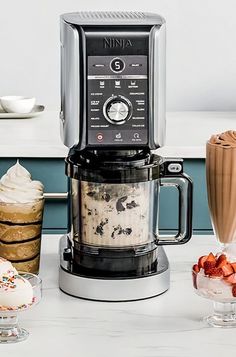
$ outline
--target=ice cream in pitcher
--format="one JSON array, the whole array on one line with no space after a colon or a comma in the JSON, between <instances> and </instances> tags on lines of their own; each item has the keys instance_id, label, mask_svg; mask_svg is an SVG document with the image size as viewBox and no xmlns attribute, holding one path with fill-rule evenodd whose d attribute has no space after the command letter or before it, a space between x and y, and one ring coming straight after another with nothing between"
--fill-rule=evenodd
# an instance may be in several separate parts
<instances>
[{"instance_id":1,"label":"ice cream in pitcher","mask_svg":"<svg viewBox=\"0 0 236 357\"><path fill-rule=\"evenodd\" d=\"M43 190L44 188L42 183L31 179L30 173L18 162L5 173L0 180L0 256L11 261L15 268L19 270L38 274L40 257L41 233L44 203Z\"/></svg>"},{"instance_id":2,"label":"ice cream in pitcher","mask_svg":"<svg viewBox=\"0 0 236 357\"><path fill-rule=\"evenodd\" d=\"M129 246L143 244L147 243L149 236L148 232L149 224L149 203L148 199L149 191L149 185L146 183L126 184L120 185L104 183L105 184L99 184L88 182L81 182L81 197L82 229L82 236L81 243L101 246L116 247Z\"/></svg>"}]
</instances>

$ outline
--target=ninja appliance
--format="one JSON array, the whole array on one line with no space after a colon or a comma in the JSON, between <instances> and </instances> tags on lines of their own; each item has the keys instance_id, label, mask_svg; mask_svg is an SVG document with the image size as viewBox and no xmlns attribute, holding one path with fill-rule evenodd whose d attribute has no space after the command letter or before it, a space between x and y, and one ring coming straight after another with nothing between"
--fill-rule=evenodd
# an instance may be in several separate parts
<instances>
[{"instance_id":1,"label":"ninja appliance","mask_svg":"<svg viewBox=\"0 0 236 357\"><path fill-rule=\"evenodd\" d=\"M162 245L187 243L191 236L192 214L192 182L183 172L183 163L181 159L166 159L157 155L154 150L162 146L165 138L165 21L160 15L136 12L82 12L61 15L61 111L60 116L63 142L70 149L66 162L66 172L69 184L69 203L68 234L62 237L60 244L60 267L59 286L65 292L74 296L93 300L114 301L124 301L142 299L158 295L169 289L169 264ZM159 194L163 186L176 186L179 195L178 232L172 236L161 235L158 228Z\"/></svg>"}]
</instances>

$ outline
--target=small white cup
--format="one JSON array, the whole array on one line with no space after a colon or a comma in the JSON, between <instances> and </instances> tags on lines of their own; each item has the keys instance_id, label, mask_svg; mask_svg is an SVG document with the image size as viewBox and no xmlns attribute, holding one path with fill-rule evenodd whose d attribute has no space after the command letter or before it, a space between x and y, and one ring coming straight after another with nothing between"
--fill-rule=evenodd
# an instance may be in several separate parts
<instances>
[{"instance_id":1,"label":"small white cup","mask_svg":"<svg viewBox=\"0 0 236 357\"><path fill-rule=\"evenodd\" d=\"M0 98L0 103L2 107L6 112L11 113L30 113L33 108L35 104L36 100L34 97L14 96L4 96Z\"/></svg>"}]
</instances>

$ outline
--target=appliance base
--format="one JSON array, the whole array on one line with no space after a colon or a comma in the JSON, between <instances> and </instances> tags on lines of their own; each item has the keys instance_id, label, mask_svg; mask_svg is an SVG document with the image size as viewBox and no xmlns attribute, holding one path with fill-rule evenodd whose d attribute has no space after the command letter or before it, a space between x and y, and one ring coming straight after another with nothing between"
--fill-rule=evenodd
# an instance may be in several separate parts
<instances>
[{"instance_id":1,"label":"appliance base","mask_svg":"<svg viewBox=\"0 0 236 357\"><path fill-rule=\"evenodd\" d=\"M97 279L84 277L70 273L69 271L66 271L60 266L59 277L59 288L65 293L75 297L91 300L99 301L116 302L133 301L151 298L161 294L168 290L169 286L169 268L163 273L147 277L128 279Z\"/></svg>"},{"instance_id":2,"label":"appliance base","mask_svg":"<svg viewBox=\"0 0 236 357\"><path fill-rule=\"evenodd\" d=\"M60 255L59 286L62 291L72 296L91 300L117 302L141 300L157 296L163 293L169 289L170 275L168 260L162 246L158 247L158 265L160 270L151 275L135 278L97 278L82 276L73 272L69 263L64 261L63 256L63 251L66 247L67 237L63 236L60 243Z\"/></svg>"}]
</instances>

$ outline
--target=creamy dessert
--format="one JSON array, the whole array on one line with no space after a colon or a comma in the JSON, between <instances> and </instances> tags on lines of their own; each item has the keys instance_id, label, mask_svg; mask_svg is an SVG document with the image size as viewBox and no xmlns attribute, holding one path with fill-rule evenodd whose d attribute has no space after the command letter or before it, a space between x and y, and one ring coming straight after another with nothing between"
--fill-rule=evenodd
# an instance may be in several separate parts
<instances>
[{"instance_id":1,"label":"creamy dessert","mask_svg":"<svg viewBox=\"0 0 236 357\"><path fill-rule=\"evenodd\" d=\"M5 258L11 261L17 269L34 273L37 273L39 269L39 264L41 233L43 213L44 204L43 191L44 188L41 182L32 180L29 172L18 162L12 166L0 180L0 255Z\"/></svg>"},{"instance_id":2,"label":"creamy dessert","mask_svg":"<svg viewBox=\"0 0 236 357\"><path fill-rule=\"evenodd\" d=\"M219 241L224 244L236 242L236 164L236 131L228 131L218 135L213 135L207 143L206 150L206 166L207 186L208 200L211 217L215 233Z\"/></svg>"},{"instance_id":3,"label":"creamy dessert","mask_svg":"<svg viewBox=\"0 0 236 357\"><path fill-rule=\"evenodd\" d=\"M15 268L14 268L10 262L0 257L0 311L20 309L25 308L31 304L32 304L34 300L33 295L33 289L31 284L24 277L19 275Z\"/></svg>"},{"instance_id":4,"label":"creamy dessert","mask_svg":"<svg viewBox=\"0 0 236 357\"><path fill-rule=\"evenodd\" d=\"M209 255L201 256L198 261L198 263L194 265L192 271L193 279L193 283L194 287L201 296L220 302L230 302L236 299L236 261L230 261L228 256L222 253L215 255L211 253Z\"/></svg>"},{"instance_id":5,"label":"creamy dessert","mask_svg":"<svg viewBox=\"0 0 236 357\"><path fill-rule=\"evenodd\" d=\"M0 280L2 280L3 275L6 274L6 273L15 275L18 274L17 270L15 269L11 263L12 262L10 262L5 259L0 257Z\"/></svg>"},{"instance_id":6,"label":"creamy dessert","mask_svg":"<svg viewBox=\"0 0 236 357\"><path fill-rule=\"evenodd\" d=\"M120 247L137 245L146 243L149 238L149 191L150 187L149 183L116 184L81 182L81 214L82 218L81 225L81 238L78 234L78 239L80 239L81 243L93 245L113 247Z\"/></svg>"}]
</instances>

